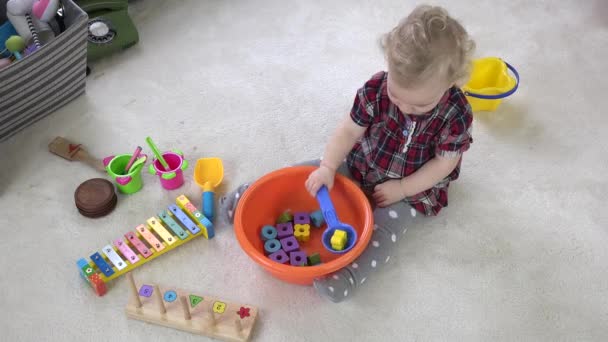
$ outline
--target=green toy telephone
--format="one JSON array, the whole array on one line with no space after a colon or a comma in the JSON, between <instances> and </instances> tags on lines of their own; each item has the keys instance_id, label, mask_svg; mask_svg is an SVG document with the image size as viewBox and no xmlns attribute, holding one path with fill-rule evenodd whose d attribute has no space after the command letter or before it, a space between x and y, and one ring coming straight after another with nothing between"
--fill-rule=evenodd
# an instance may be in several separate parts
<instances>
[{"instance_id":1,"label":"green toy telephone","mask_svg":"<svg viewBox=\"0 0 608 342\"><path fill-rule=\"evenodd\" d=\"M88 32L88 61L94 61L119 51L130 47L136 44L139 40L138 32L128 13L128 0L75 0L78 6L87 13L89 17Z\"/></svg>"}]
</instances>

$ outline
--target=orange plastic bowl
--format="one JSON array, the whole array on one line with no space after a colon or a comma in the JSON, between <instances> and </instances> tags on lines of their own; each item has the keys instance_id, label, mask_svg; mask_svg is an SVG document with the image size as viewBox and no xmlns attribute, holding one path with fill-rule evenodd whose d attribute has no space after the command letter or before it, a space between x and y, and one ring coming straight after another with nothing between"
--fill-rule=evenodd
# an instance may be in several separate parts
<instances>
[{"instance_id":1,"label":"orange plastic bowl","mask_svg":"<svg viewBox=\"0 0 608 342\"><path fill-rule=\"evenodd\" d=\"M310 241L300 243L300 249L308 255L319 253L321 257L321 265L303 267L277 263L264 254L263 242L260 236L261 229L265 224L276 225L276 220L282 212L289 209L293 212L312 212L319 209L318 201L305 190L305 180L316 167L308 166L298 166L281 169L267 174L251 185L245 192L240 200L235 213L234 227L237 240L247 255L272 275L289 283L308 285L312 284L314 279L337 271L355 260L367 247L373 231L373 219L372 210L368 200L359 187L346 177L338 174L330 194L339 220L354 227L359 237L355 245L349 252L342 254L334 254L324 248L321 239L326 224L320 228L311 227Z\"/></svg>"}]
</instances>

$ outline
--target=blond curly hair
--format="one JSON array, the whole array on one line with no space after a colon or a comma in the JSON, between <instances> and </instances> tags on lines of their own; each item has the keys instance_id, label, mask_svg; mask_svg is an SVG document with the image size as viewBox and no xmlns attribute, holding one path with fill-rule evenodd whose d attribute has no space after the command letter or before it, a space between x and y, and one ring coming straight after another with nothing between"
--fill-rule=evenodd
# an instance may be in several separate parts
<instances>
[{"instance_id":1,"label":"blond curly hair","mask_svg":"<svg viewBox=\"0 0 608 342\"><path fill-rule=\"evenodd\" d=\"M445 9L437 6L421 5L417 7L382 39L382 45L388 64L389 71L397 83L406 88L434 77L440 76L451 85L463 86L469 78L472 56L475 48L475 44L461 24L450 16Z\"/></svg>"}]
</instances>

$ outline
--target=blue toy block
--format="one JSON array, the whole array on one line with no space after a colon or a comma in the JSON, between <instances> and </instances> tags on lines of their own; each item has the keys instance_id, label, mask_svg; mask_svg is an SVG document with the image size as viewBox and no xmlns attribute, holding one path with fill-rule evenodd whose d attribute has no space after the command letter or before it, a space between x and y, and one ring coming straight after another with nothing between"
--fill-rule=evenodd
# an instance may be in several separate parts
<instances>
[{"instance_id":1,"label":"blue toy block","mask_svg":"<svg viewBox=\"0 0 608 342\"><path fill-rule=\"evenodd\" d=\"M274 239L277 237L278 233L275 227L274 227L270 225L265 225L267 226L262 227L261 233L261 237L263 241Z\"/></svg>"},{"instance_id":2,"label":"blue toy block","mask_svg":"<svg viewBox=\"0 0 608 342\"><path fill-rule=\"evenodd\" d=\"M300 246L297 240L294 236L290 236L280 240L281 245L283 250L286 252L290 252L298 250Z\"/></svg>"},{"instance_id":3,"label":"blue toy block","mask_svg":"<svg viewBox=\"0 0 608 342\"><path fill-rule=\"evenodd\" d=\"M293 266L302 266L307 264L307 256L305 252L301 251L297 251L289 253L290 263Z\"/></svg>"},{"instance_id":4,"label":"blue toy block","mask_svg":"<svg viewBox=\"0 0 608 342\"><path fill-rule=\"evenodd\" d=\"M289 261L289 258L287 254L284 250L280 250L270 255L269 256L270 259L276 262L283 264Z\"/></svg>"},{"instance_id":5,"label":"blue toy block","mask_svg":"<svg viewBox=\"0 0 608 342\"><path fill-rule=\"evenodd\" d=\"M97 266L106 277L108 277L115 273L114 272L112 268L112 267L107 264L104 259L100 254L100 253L97 252L90 256L91 259Z\"/></svg>"},{"instance_id":6,"label":"blue toy block","mask_svg":"<svg viewBox=\"0 0 608 342\"><path fill-rule=\"evenodd\" d=\"M267 254L271 254L280 250L282 246L278 239L270 239L264 243L264 249L266 253Z\"/></svg>"},{"instance_id":7,"label":"blue toy block","mask_svg":"<svg viewBox=\"0 0 608 342\"><path fill-rule=\"evenodd\" d=\"M294 232L293 229L293 224L290 222L286 222L288 223L278 224L276 227L278 233L278 237L279 239L284 238L290 236L292 236Z\"/></svg>"},{"instance_id":8,"label":"blue toy block","mask_svg":"<svg viewBox=\"0 0 608 342\"><path fill-rule=\"evenodd\" d=\"M311 213L310 215L310 219L314 227L319 228L325 224L325 220L323 214L321 210L317 210L317 211Z\"/></svg>"},{"instance_id":9,"label":"blue toy block","mask_svg":"<svg viewBox=\"0 0 608 342\"><path fill-rule=\"evenodd\" d=\"M310 224L310 218L308 213L303 212L299 212L294 214L294 224Z\"/></svg>"}]
</instances>

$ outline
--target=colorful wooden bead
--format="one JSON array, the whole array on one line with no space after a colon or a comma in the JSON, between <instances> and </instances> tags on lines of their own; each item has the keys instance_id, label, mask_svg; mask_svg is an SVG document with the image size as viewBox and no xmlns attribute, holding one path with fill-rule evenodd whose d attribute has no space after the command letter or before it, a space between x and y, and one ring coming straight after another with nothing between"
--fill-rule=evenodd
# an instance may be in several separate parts
<instances>
[{"instance_id":1,"label":"colorful wooden bead","mask_svg":"<svg viewBox=\"0 0 608 342\"><path fill-rule=\"evenodd\" d=\"M276 238L278 233L275 227L268 225L264 226L263 225L261 232L261 237L263 241L271 240Z\"/></svg>"},{"instance_id":2,"label":"colorful wooden bead","mask_svg":"<svg viewBox=\"0 0 608 342\"><path fill-rule=\"evenodd\" d=\"M289 253L290 263L293 266L299 266L306 265L307 263L307 258L305 252L300 251L297 251Z\"/></svg>"},{"instance_id":3,"label":"colorful wooden bead","mask_svg":"<svg viewBox=\"0 0 608 342\"><path fill-rule=\"evenodd\" d=\"M321 258L319 253L315 253L307 257L308 261L308 265L311 266L317 265L321 263Z\"/></svg>"},{"instance_id":4,"label":"colorful wooden bead","mask_svg":"<svg viewBox=\"0 0 608 342\"><path fill-rule=\"evenodd\" d=\"M285 211L278 217L277 222L278 223L285 223L290 222L293 220L293 216L290 211Z\"/></svg>"},{"instance_id":5,"label":"colorful wooden bead","mask_svg":"<svg viewBox=\"0 0 608 342\"><path fill-rule=\"evenodd\" d=\"M299 244L297 240L294 236L290 236L280 240L281 245L283 250L286 252L290 252L295 251L299 249Z\"/></svg>"},{"instance_id":6,"label":"colorful wooden bead","mask_svg":"<svg viewBox=\"0 0 608 342\"><path fill-rule=\"evenodd\" d=\"M308 213L303 212L299 212L294 214L294 220L293 218L294 224L310 224L310 218Z\"/></svg>"},{"instance_id":7,"label":"colorful wooden bead","mask_svg":"<svg viewBox=\"0 0 608 342\"><path fill-rule=\"evenodd\" d=\"M311 222L314 227L319 228L325 224L325 220L323 214L321 210L316 210L318 211L313 212L310 214L310 218Z\"/></svg>"},{"instance_id":8,"label":"colorful wooden bead","mask_svg":"<svg viewBox=\"0 0 608 342\"><path fill-rule=\"evenodd\" d=\"M330 241L333 249L336 250L343 250L346 244L347 240L347 236L346 231L336 229L333 234Z\"/></svg>"},{"instance_id":9,"label":"colorful wooden bead","mask_svg":"<svg viewBox=\"0 0 608 342\"><path fill-rule=\"evenodd\" d=\"M290 260L287 254L284 250L280 250L276 252L269 255L269 258L274 261L283 264L285 263Z\"/></svg>"},{"instance_id":10,"label":"colorful wooden bead","mask_svg":"<svg viewBox=\"0 0 608 342\"><path fill-rule=\"evenodd\" d=\"M278 237L279 239L294 235L293 234L293 226L291 222L286 222L288 223L278 224L276 227L278 233Z\"/></svg>"},{"instance_id":11,"label":"colorful wooden bead","mask_svg":"<svg viewBox=\"0 0 608 342\"><path fill-rule=\"evenodd\" d=\"M307 242L310 238L310 225L308 224L295 224L294 229L294 237L300 242Z\"/></svg>"},{"instance_id":12,"label":"colorful wooden bead","mask_svg":"<svg viewBox=\"0 0 608 342\"><path fill-rule=\"evenodd\" d=\"M269 239L271 240L267 240L264 244L264 249L266 253L267 254L271 254L276 252L281 249L281 243L276 239Z\"/></svg>"}]
</instances>

